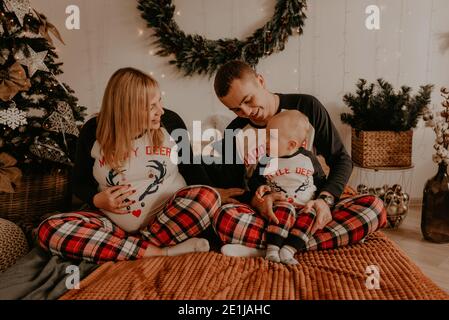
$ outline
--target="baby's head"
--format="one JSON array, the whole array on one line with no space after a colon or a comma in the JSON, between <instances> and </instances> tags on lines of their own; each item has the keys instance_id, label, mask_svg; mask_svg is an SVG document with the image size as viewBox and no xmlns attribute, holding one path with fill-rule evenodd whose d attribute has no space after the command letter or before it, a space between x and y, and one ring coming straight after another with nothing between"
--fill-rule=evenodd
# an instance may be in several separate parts
<instances>
[{"instance_id":1,"label":"baby's head","mask_svg":"<svg viewBox=\"0 0 449 320\"><path fill-rule=\"evenodd\" d=\"M278 157L287 156L293 154L301 147L308 136L310 128L310 124L308 118L302 113L296 110L288 110L277 114L269 120L266 128L267 130L267 153L269 156Z\"/></svg>"}]
</instances>

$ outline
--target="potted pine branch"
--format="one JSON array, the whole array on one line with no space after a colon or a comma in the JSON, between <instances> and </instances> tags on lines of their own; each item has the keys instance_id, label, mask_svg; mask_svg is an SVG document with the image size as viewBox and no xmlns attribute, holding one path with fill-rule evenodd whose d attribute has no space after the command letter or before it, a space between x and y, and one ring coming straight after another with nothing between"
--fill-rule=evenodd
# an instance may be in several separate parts
<instances>
[{"instance_id":1,"label":"potted pine branch","mask_svg":"<svg viewBox=\"0 0 449 320\"><path fill-rule=\"evenodd\" d=\"M343 98L344 103L351 109L353 113L341 113L342 122L352 127L352 158L354 163L362 167L372 168L387 167L410 167L412 163L412 148L413 130L417 125L419 119L423 114L424 108L429 105L433 88L430 84L421 86L418 93L412 96L412 88L403 85L399 90L395 91L392 85L383 79L379 79L374 83L369 83L364 79L358 80L356 93L346 93Z\"/></svg>"}]
</instances>

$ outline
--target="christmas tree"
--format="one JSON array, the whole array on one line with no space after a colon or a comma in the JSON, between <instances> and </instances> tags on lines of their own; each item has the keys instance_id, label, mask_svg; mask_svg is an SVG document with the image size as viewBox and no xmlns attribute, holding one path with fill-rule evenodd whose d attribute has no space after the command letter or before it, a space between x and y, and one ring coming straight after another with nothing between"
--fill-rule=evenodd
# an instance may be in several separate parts
<instances>
[{"instance_id":1,"label":"christmas tree","mask_svg":"<svg viewBox=\"0 0 449 320\"><path fill-rule=\"evenodd\" d=\"M58 58L53 41L63 42L59 33L55 26L50 23L45 16L32 8L29 0L0 0L0 154L11 156L17 159L17 167L31 172L49 170L53 168L69 167L73 165L74 154L79 133L79 125L83 123L86 108L78 105L74 92L68 85L59 81L56 77L62 73L61 67L62 63L55 62Z\"/></svg>"}]
</instances>

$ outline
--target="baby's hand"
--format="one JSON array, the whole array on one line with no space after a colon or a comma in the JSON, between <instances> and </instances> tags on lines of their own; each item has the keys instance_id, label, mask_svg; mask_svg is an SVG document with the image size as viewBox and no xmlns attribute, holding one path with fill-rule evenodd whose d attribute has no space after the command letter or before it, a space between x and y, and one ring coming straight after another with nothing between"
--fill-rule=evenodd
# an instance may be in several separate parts
<instances>
[{"instance_id":1,"label":"baby's hand","mask_svg":"<svg viewBox=\"0 0 449 320\"><path fill-rule=\"evenodd\" d=\"M257 190L255 194L255 197L257 201L262 202L264 201L263 197L267 192L271 192L271 188L269 186L265 185L261 185Z\"/></svg>"}]
</instances>

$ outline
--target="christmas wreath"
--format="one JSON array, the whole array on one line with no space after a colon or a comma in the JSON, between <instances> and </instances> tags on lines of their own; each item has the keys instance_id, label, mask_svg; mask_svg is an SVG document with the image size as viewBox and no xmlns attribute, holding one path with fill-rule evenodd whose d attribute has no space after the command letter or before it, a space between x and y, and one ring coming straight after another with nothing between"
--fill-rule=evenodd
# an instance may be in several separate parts
<instances>
[{"instance_id":1,"label":"christmas wreath","mask_svg":"<svg viewBox=\"0 0 449 320\"><path fill-rule=\"evenodd\" d=\"M306 0L277 0L273 17L266 24L244 40L226 38L217 40L209 40L197 34L190 35L182 31L174 19L175 7L171 0L139 0L138 9L142 11L142 17L147 21L147 25L154 30L155 43L159 48L155 54L165 57L174 54L174 59L169 61L189 77L195 73L212 75L220 66L231 60L243 60L255 67L261 58L284 49L289 36L295 32L302 35L305 18Z\"/></svg>"}]
</instances>

